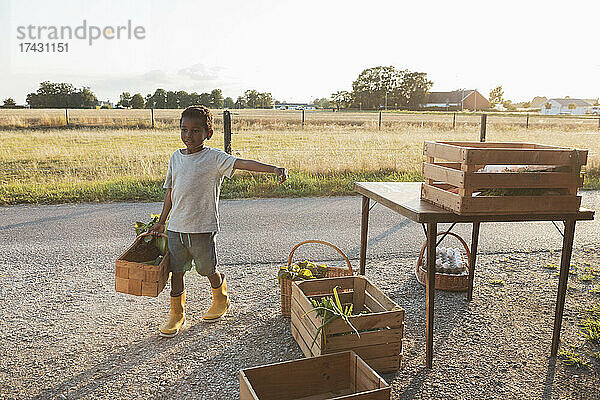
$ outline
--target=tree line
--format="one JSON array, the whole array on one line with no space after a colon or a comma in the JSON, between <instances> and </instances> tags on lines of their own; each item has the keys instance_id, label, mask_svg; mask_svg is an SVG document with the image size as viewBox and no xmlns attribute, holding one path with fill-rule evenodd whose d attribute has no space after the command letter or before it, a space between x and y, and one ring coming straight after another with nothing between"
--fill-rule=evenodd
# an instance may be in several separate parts
<instances>
[{"instance_id":1,"label":"tree line","mask_svg":"<svg viewBox=\"0 0 600 400\"><path fill-rule=\"evenodd\" d=\"M433 82L427 79L427 73L396 69L392 66L378 66L363 70L353 82L351 91L338 91L332 94L330 98L315 98L312 103L318 108L395 109L417 109L427 102L428 94ZM220 88L204 93L165 90L160 88L145 96L139 93L122 92L116 107L139 109L145 108L168 109L184 108L196 104L212 108L271 108L280 102L274 100L271 93L254 90L247 90L234 101L232 97L224 98ZM32 108L96 108L99 103L95 94L87 87L75 88L71 83L54 83L44 80L36 92L27 94L27 104ZM4 103L6 107L16 106L13 99L6 99Z\"/></svg>"}]
</instances>

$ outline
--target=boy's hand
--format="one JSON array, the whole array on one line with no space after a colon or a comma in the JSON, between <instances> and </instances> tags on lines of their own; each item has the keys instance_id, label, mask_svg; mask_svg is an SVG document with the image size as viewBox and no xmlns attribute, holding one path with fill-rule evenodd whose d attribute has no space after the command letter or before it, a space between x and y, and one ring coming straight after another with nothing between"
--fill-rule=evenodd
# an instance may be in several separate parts
<instances>
[{"instance_id":1,"label":"boy's hand","mask_svg":"<svg viewBox=\"0 0 600 400\"><path fill-rule=\"evenodd\" d=\"M283 183L288 177L288 173L286 169L284 168L275 167L274 172L280 179L280 182L278 183Z\"/></svg>"},{"instance_id":2,"label":"boy's hand","mask_svg":"<svg viewBox=\"0 0 600 400\"><path fill-rule=\"evenodd\" d=\"M165 226L165 224L163 223L156 223L149 229L149 233L150 233L154 236L159 236L160 234L164 234Z\"/></svg>"}]
</instances>

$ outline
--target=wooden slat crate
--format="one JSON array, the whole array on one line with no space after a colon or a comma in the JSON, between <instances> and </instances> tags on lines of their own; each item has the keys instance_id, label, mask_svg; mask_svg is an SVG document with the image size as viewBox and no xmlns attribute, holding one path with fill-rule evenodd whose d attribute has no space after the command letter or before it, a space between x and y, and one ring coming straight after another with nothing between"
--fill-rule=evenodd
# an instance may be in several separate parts
<instances>
[{"instance_id":1,"label":"wooden slat crate","mask_svg":"<svg viewBox=\"0 0 600 400\"><path fill-rule=\"evenodd\" d=\"M388 384L354 352L346 351L322 356L278 363L245 369L239 371L240 394L240 400L321 400L334 399L389 400L391 390Z\"/></svg>"},{"instance_id":2,"label":"wooden slat crate","mask_svg":"<svg viewBox=\"0 0 600 400\"><path fill-rule=\"evenodd\" d=\"M424 154L428 159L423 165L423 175L426 182L422 185L421 198L436 205L459 214L542 214L560 212L578 212L582 198L577 195L578 188L583 186L581 167L587 163L587 150L579 150L529 143L433 142L424 143ZM473 193L488 189L542 189L553 194L535 195L473 196ZM551 172L476 172L487 165L520 166L543 166Z\"/></svg>"},{"instance_id":3,"label":"wooden slat crate","mask_svg":"<svg viewBox=\"0 0 600 400\"><path fill-rule=\"evenodd\" d=\"M115 291L140 296L156 297L161 293L165 286L169 275L169 253L167 252L159 265L147 265L140 262L156 259L160 254L157 248L152 242L146 243L143 239L145 235L139 235L134 242L115 262Z\"/></svg>"},{"instance_id":4,"label":"wooden slat crate","mask_svg":"<svg viewBox=\"0 0 600 400\"><path fill-rule=\"evenodd\" d=\"M291 331L304 354L308 357L348 350L353 350L375 370L384 373L398 370L402 359L402 343L404 327L404 310L394 302L363 276L342 277L318 279L292 283ZM321 317L316 317L310 298L316 299L326 296L333 296L333 287L338 287L340 301L345 304L352 304L355 314L366 310L365 314L352 315L349 319L360 334L360 338L342 319L335 320L322 329L313 345L313 339L323 322Z\"/></svg>"}]
</instances>

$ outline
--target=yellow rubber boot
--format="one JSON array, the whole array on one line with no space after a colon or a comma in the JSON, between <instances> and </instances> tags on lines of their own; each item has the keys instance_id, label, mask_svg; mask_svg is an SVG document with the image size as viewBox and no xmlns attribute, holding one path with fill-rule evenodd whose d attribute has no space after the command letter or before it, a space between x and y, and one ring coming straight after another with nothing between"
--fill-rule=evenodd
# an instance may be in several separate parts
<instances>
[{"instance_id":1,"label":"yellow rubber boot","mask_svg":"<svg viewBox=\"0 0 600 400\"><path fill-rule=\"evenodd\" d=\"M218 288L212 288L211 286L213 297L213 302L211 306L202 319L206 322L215 322L219 320L227 311L230 306L230 302L228 296L225 275L221 273L222 281L222 285Z\"/></svg>"},{"instance_id":2,"label":"yellow rubber boot","mask_svg":"<svg viewBox=\"0 0 600 400\"><path fill-rule=\"evenodd\" d=\"M163 323L160 327L160 335L166 337L173 337L177 335L182 330L186 320L185 317L185 291L179 296L170 296L170 303L171 307L170 312L170 318L167 322Z\"/></svg>"}]
</instances>

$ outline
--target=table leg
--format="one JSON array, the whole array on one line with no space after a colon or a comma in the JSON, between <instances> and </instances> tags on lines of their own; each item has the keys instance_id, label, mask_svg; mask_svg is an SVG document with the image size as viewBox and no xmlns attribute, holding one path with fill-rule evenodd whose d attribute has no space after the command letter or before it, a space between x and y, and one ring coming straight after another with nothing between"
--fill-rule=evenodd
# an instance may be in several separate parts
<instances>
[{"instance_id":1,"label":"table leg","mask_svg":"<svg viewBox=\"0 0 600 400\"><path fill-rule=\"evenodd\" d=\"M474 279L474 272L476 264L476 260L479 234L480 222L474 222L473 221L470 259L469 260L469 287L467 295L467 300L470 301L472 300L473 287Z\"/></svg>"},{"instance_id":2,"label":"table leg","mask_svg":"<svg viewBox=\"0 0 600 400\"><path fill-rule=\"evenodd\" d=\"M551 352L551 356L556 357L560 339L560 333L567 287L567 284L571 259L575 227L575 220L567 220L565 223L562 250L559 283L556 306L554 324L552 343Z\"/></svg>"},{"instance_id":3,"label":"table leg","mask_svg":"<svg viewBox=\"0 0 600 400\"><path fill-rule=\"evenodd\" d=\"M364 195L362 198L362 209L361 232L361 236L360 259L360 274L365 276L366 262L367 238L368 229L369 207L370 199Z\"/></svg>"},{"instance_id":4,"label":"table leg","mask_svg":"<svg viewBox=\"0 0 600 400\"><path fill-rule=\"evenodd\" d=\"M433 348L434 307L435 286L436 258L437 223L427 223L427 269L426 292L426 368L432 368Z\"/></svg>"}]
</instances>

